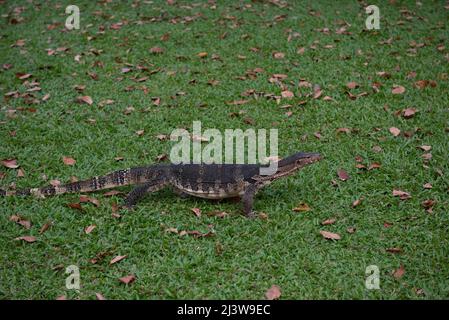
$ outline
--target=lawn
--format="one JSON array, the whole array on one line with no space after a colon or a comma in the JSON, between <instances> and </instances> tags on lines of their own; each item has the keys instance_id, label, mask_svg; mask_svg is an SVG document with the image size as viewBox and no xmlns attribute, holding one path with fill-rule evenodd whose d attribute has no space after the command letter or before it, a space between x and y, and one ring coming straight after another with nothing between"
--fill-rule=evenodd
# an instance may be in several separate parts
<instances>
[{"instance_id":1,"label":"lawn","mask_svg":"<svg viewBox=\"0 0 449 320\"><path fill-rule=\"evenodd\" d=\"M35 187L105 174L114 170L154 163L170 152L172 142L162 138L177 128L191 129L193 120L201 120L203 129L279 129L279 156L286 156L296 151L321 152L323 160L267 187L256 196L255 208L260 218L248 219L242 215L240 203L176 197L169 189L150 195L131 212L116 211L124 195L88 194L99 203L82 203L79 211L80 194L69 194L44 199L12 197L0 198L0 299L96 299L96 292L108 299L264 299L267 290L275 284L281 289L281 299L449 299L448 177L449 123L448 101L449 7L446 1L376 1L381 17L379 30L366 30L365 3L354 1L251 1L128 1L0 1L0 96L0 160L4 160L0 166L0 184L3 189ZM64 29L65 7L74 3L80 8L80 30ZM67 289L65 269L72 264L80 268L80 290ZM366 268L372 264L379 268L380 289L365 288ZM183 231L211 232L208 237L185 236ZM340 240L324 239L320 230L340 235ZM126 285L118 279L132 274L136 280ZM216 211L228 213L223 217L207 214ZM109 263L116 256L127 256L119 262ZM199 208L202 213L198 218L190 209ZM76 160L71 166L63 157Z\"/></svg>"}]
</instances>

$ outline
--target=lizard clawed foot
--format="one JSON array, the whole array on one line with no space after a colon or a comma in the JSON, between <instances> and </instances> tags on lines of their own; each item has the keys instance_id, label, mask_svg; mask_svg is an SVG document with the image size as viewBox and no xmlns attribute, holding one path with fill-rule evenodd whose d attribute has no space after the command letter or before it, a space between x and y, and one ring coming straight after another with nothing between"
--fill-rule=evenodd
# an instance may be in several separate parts
<instances>
[{"instance_id":1,"label":"lizard clawed foot","mask_svg":"<svg viewBox=\"0 0 449 320\"><path fill-rule=\"evenodd\" d=\"M255 219L258 215L256 211L252 211L248 213L247 212L246 217L249 219Z\"/></svg>"}]
</instances>

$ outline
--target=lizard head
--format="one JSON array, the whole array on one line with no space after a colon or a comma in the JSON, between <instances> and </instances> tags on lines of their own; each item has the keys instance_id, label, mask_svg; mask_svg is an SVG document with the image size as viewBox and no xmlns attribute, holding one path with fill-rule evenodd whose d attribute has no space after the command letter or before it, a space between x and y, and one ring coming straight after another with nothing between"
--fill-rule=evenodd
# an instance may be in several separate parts
<instances>
[{"instance_id":1,"label":"lizard head","mask_svg":"<svg viewBox=\"0 0 449 320\"><path fill-rule=\"evenodd\" d=\"M295 171L300 169L303 167L318 161L323 157L318 153L307 153L299 152L292 155L282 159L278 163L278 168L275 174L274 173L274 178L276 178L291 174Z\"/></svg>"}]
</instances>

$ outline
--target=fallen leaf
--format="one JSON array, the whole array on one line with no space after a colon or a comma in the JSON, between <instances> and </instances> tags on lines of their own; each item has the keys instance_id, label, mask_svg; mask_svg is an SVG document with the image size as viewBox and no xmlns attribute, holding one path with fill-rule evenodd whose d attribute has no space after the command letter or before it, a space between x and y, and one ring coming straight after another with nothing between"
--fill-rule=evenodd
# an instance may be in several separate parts
<instances>
[{"instance_id":1,"label":"fallen leaf","mask_svg":"<svg viewBox=\"0 0 449 320\"><path fill-rule=\"evenodd\" d=\"M422 155L422 157L424 160L428 160L432 159L432 154L430 153L426 153Z\"/></svg>"},{"instance_id":2,"label":"fallen leaf","mask_svg":"<svg viewBox=\"0 0 449 320\"><path fill-rule=\"evenodd\" d=\"M334 218L330 218L332 219L327 219L321 222L322 225L330 225L335 223L336 221L336 219Z\"/></svg>"},{"instance_id":3,"label":"fallen leaf","mask_svg":"<svg viewBox=\"0 0 449 320\"><path fill-rule=\"evenodd\" d=\"M284 98L290 99L294 97L294 93L290 91L286 90L281 92L281 96Z\"/></svg>"},{"instance_id":4,"label":"fallen leaf","mask_svg":"<svg viewBox=\"0 0 449 320\"><path fill-rule=\"evenodd\" d=\"M100 203L98 199L93 198L83 195L82 194L79 198L80 203L91 203L95 205L97 208L100 204Z\"/></svg>"},{"instance_id":5,"label":"fallen leaf","mask_svg":"<svg viewBox=\"0 0 449 320\"><path fill-rule=\"evenodd\" d=\"M116 263L126 258L127 256L128 255L119 256L121 255L117 256L111 260L109 264L111 265Z\"/></svg>"},{"instance_id":6,"label":"fallen leaf","mask_svg":"<svg viewBox=\"0 0 449 320\"><path fill-rule=\"evenodd\" d=\"M89 225L89 226L84 229L84 230L86 234L90 234L96 227L96 225Z\"/></svg>"},{"instance_id":7,"label":"fallen leaf","mask_svg":"<svg viewBox=\"0 0 449 320\"><path fill-rule=\"evenodd\" d=\"M70 157L63 156L63 161L65 165L70 165L70 166L75 164L76 162L76 160Z\"/></svg>"},{"instance_id":8,"label":"fallen leaf","mask_svg":"<svg viewBox=\"0 0 449 320\"><path fill-rule=\"evenodd\" d=\"M379 153L382 152L382 148L379 146L373 146L372 148L373 152Z\"/></svg>"},{"instance_id":9,"label":"fallen leaf","mask_svg":"<svg viewBox=\"0 0 449 320\"><path fill-rule=\"evenodd\" d=\"M15 238L15 240L22 240L26 242L31 243L35 242L37 240L36 237L32 236L23 236Z\"/></svg>"},{"instance_id":10,"label":"fallen leaf","mask_svg":"<svg viewBox=\"0 0 449 320\"><path fill-rule=\"evenodd\" d=\"M361 202L363 199L363 197L362 197L358 199L357 198L354 202L353 200L352 207L354 208L361 204Z\"/></svg>"},{"instance_id":11,"label":"fallen leaf","mask_svg":"<svg viewBox=\"0 0 449 320\"><path fill-rule=\"evenodd\" d=\"M286 55L282 52L274 52L273 55L274 58L277 59L283 59L285 56Z\"/></svg>"},{"instance_id":12,"label":"fallen leaf","mask_svg":"<svg viewBox=\"0 0 449 320\"><path fill-rule=\"evenodd\" d=\"M407 90L402 86L398 85L394 85L391 91L393 95L394 94L402 94Z\"/></svg>"},{"instance_id":13,"label":"fallen leaf","mask_svg":"<svg viewBox=\"0 0 449 320\"><path fill-rule=\"evenodd\" d=\"M79 203L68 203L67 206L73 209L79 210L81 211L85 210L81 207L83 206Z\"/></svg>"},{"instance_id":14,"label":"fallen leaf","mask_svg":"<svg viewBox=\"0 0 449 320\"><path fill-rule=\"evenodd\" d=\"M144 130L139 130L135 132L137 134L135 135L142 136L144 134Z\"/></svg>"},{"instance_id":15,"label":"fallen leaf","mask_svg":"<svg viewBox=\"0 0 449 320\"><path fill-rule=\"evenodd\" d=\"M423 185L423 188L426 189L432 189L432 184L431 183L427 183Z\"/></svg>"},{"instance_id":16,"label":"fallen leaf","mask_svg":"<svg viewBox=\"0 0 449 320\"><path fill-rule=\"evenodd\" d=\"M15 222L20 225L24 227L26 229L30 229L31 227L31 222L28 220L24 219L18 215L14 215L10 217L9 220Z\"/></svg>"},{"instance_id":17,"label":"fallen leaf","mask_svg":"<svg viewBox=\"0 0 449 320\"><path fill-rule=\"evenodd\" d=\"M94 104L93 103L93 101L91 97L89 96L81 96L77 98L77 102L80 103L84 103L90 105Z\"/></svg>"},{"instance_id":18,"label":"fallen leaf","mask_svg":"<svg viewBox=\"0 0 449 320\"><path fill-rule=\"evenodd\" d=\"M164 49L163 49L159 47L152 47L151 49L150 47L150 52L154 54L160 54L164 52Z\"/></svg>"},{"instance_id":19,"label":"fallen leaf","mask_svg":"<svg viewBox=\"0 0 449 320\"><path fill-rule=\"evenodd\" d=\"M206 52L201 52L196 55L200 58L204 58L208 56L208 53Z\"/></svg>"},{"instance_id":20,"label":"fallen leaf","mask_svg":"<svg viewBox=\"0 0 449 320\"><path fill-rule=\"evenodd\" d=\"M52 224L51 222L48 222L44 224L39 231L39 234L42 234L48 230Z\"/></svg>"},{"instance_id":21,"label":"fallen leaf","mask_svg":"<svg viewBox=\"0 0 449 320\"><path fill-rule=\"evenodd\" d=\"M392 128L389 128L390 133L394 136L396 137L400 134L401 130L395 127L390 127Z\"/></svg>"},{"instance_id":22,"label":"fallen leaf","mask_svg":"<svg viewBox=\"0 0 449 320\"><path fill-rule=\"evenodd\" d=\"M100 293L95 293L97 300L106 300L106 298Z\"/></svg>"},{"instance_id":23,"label":"fallen leaf","mask_svg":"<svg viewBox=\"0 0 449 320\"><path fill-rule=\"evenodd\" d=\"M335 131L338 133L345 133L349 134L351 130L348 128L339 128Z\"/></svg>"},{"instance_id":24,"label":"fallen leaf","mask_svg":"<svg viewBox=\"0 0 449 320\"><path fill-rule=\"evenodd\" d=\"M125 284L129 284L133 282L133 280L134 282L136 278L135 276L131 274L131 275L126 276L119 278L119 281Z\"/></svg>"},{"instance_id":25,"label":"fallen leaf","mask_svg":"<svg viewBox=\"0 0 449 320\"><path fill-rule=\"evenodd\" d=\"M349 179L350 178L348 174L345 170L341 169L340 168L337 172L337 174L340 180L345 181Z\"/></svg>"},{"instance_id":26,"label":"fallen leaf","mask_svg":"<svg viewBox=\"0 0 449 320\"><path fill-rule=\"evenodd\" d=\"M325 239L336 240L340 240L341 238L341 236L339 234L326 231L320 231L320 233Z\"/></svg>"},{"instance_id":27,"label":"fallen leaf","mask_svg":"<svg viewBox=\"0 0 449 320\"><path fill-rule=\"evenodd\" d=\"M308 205L307 203L301 202L298 206L292 209L293 211L298 212L306 212L311 210L311 209Z\"/></svg>"},{"instance_id":28,"label":"fallen leaf","mask_svg":"<svg viewBox=\"0 0 449 320\"><path fill-rule=\"evenodd\" d=\"M1 161L2 165L6 167L6 168L15 169L19 167L18 163L17 165L17 160L15 159L6 159Z\"/></svg>"},{"instance_id":29,"label":"fallen leaf","mask_svg":"<svg viewBox=\"0 0 449 320\"><path fill-rule=\"evenodd\" d=\"M271 288L270 288L266 291L265 296L267 300L274 300L279 299L281 295L281 291L280 287L276 285L272 285Z\"/></svg>"},{"instance_id":30,"label":"fallen leaf","mask_svg":"<svg viewBox=\"0 0 449 320\"><path fill-rule=\"evenodd\" d=\"M419 80L414 83L415 87L419 89L423 89L428 86L429 82L430 81L424 80Z\"/></svg>"},{"instance_id":31,"label":"fallen leaf","mask_svg":"<svg viewBox=\"0 0 449 320\"><path fill-rule=\"evenodd\" d=\"M399 269L398 267L397 271L396 269L393 274L394 278L398 279L402 277L404 275L405 271L405 269L403 265L401 264Z\"/></svg>"},{"instance_id":32,"label":"fallen leaf","mask_svg":"<svg viewBox=\"0 0 449 320\"><path fill-rule=\"evenodd\" d=\"M348 84L346 85L348 89L354 89L360 86L355 82L348 82L350 83L346 83Z\"/></svg>"},{"instance_id":33,"label":"fallen leaf","mask_svg":"<svg viewBox=\"0 0 449 320\"><path fill-rule=\"evenodd\" d=\"M431 150L433 148L429 145L423 145L418 148L422 149L423 151L427 151L426 152Z\"/></svg>"},{"instance_id":34,"label":"fallen leaf","mask_svg":"<svg viewBox=\"0 0 449 320\"><path fill-rule=\"evenodd\" d=\"M405 200L411 198L411 197L410 193L400 190L398 190L394 189L392 193L392 195L396 197L396 196L400 197L401 200Z\"/></svg>"},{"instance_id":35,"label":"fallen leaf","mask_svg":"<svg viewBox=\"0 0 449 320\"><path fill-rule=\"evenodd\" d=\"M178 234L179 232L177 228L171 227L166 229L165 228L165 232L175 233Z\"/></svg>"},{"instance_id":36,"label":"fallen leaf","mask_svg":"<svg viewBox=\"0 0 449 320\"><path fill-rule=\"evenodd\" d=\"M318 88L319 89L314 90L313 99L318 99L322 94L322 90Z\"/></svg>"},{"instance_id":37,"label":"fallen leaf","mask_svg":"<svg viewBox=\"0 0 449 320\"><path fill-rule=\"evenodd\" d=\"M421 204L425 209L429 209L433 207L436 202L435 200L431 199L426 199L428 200L424 200Z\"/></svg>"},{"instance_id":38,"label":"fallen leaf","mask_svg":"<svg viewBox=\"0 0 449 320\"><path fill-rule=\"evenodd\" d=\"M376 162L373 162L373 163L369 165L368 170L376 169L381 167L381 164Z\"/></svg>"},{"instance_id":39,"label":"fallen leaf","mask_svg":"<svg viewBox=\"0 0 449 320\"><path fill-rule=\"evenodd\" d=\"M355 227L349 227L346 229L348 233L352 234L355 233L356 229Z\"/></svg>"},{"instance_id":40,"label":"fallen leaf","mask_svg":"<svg viewBox=\"0 0 449 320\"><path fill-rule=\"evenodd\" d=\"M413 117L417 111L417 109L413 108L406 108L408 109L404 109L402 114L405 119L408 119Z\"/></svg>"}]
</instances>

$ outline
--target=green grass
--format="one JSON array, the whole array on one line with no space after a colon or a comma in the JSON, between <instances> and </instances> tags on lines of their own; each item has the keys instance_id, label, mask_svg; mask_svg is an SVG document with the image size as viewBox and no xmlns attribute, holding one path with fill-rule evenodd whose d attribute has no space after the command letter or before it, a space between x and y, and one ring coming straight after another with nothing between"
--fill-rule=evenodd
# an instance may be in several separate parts
<instances>
[{"instance_id":1,"label":"green grass","mask_svg":"<svg viewBox=\"0 0 449 320\"><path fill-rule=\"evenodd\" d=\"M381 15L381 30L365 31L365 9L355 1L295 3L283 8L262 1L218 2L215 10L205 1L167 5L165 1L151 4L141 1L102 4L91 1L75 1L81 12L81 29L62 33L67 1L7 1L1 5L0 64L13 64L12 69L0 69L0 95L17 90L22 94L29 88L14 74L30 72L43 90L31 93L37 100L50 93L49 100L28 106L26 97L3 99L0 103L0 159L16 158L26 177L17 178L17 170L2 168L1 188L41 186L49 183L42 176L67 182L72 175L82 179L120 169L154 162L157 155L170 152L171 143L154 137L181 127L191 128L193 120L201 120L203 128L278 128L281 157L300 150L323 153L324 160L284 180L279 181L257 194L255 210L268 214L268 220L244 218L239 203L177 198L167 190L151 195L119 219L112 217L111 203L120 203L121 197L108 198L96 193L100 206L84 205L84 213L68 208L65 204L80 201L77 194L44 199L24 198L0 199L0 297L6 299L53 299L63 294L72 299L93 299L97 291L109 299L260 299L273 284L280 286L283 299L441 299L449 298L448 183L449 116L448 109L448 14L444 1L422 1L421 7L413 1L377 1ZM275 73L287 74L286 87L296 95L292 100L253 99L245 105L228 105L232 101L246 99L240 95L247 89L280 95L281 88L267 80ZM65 289L65 266L79 265L82 289L78 292ZM365 267L376 264L380 270L380 290L365 289ZM206 232L212 224L215 237L197 238L164 232L168 228ZM312 89L298 88L299 78L320 86L324 93L319 100L307 95ZM346 84L352 80L361 85L351 93L369 92L356 100L348 99ZM161 70L155 74L137 70L122 74L125 63ZM355 156L362 156L364 165L379 162L382 168L367 171L356 168ZM16 213L33 222L30 231L9 220ZM411 106L420 110L408 120L393 113ZM319 233L320 229L338 233L343 237L338 241L325 240ZM404 201L392 196L393 188L411 192L412 198ZM24 6L21 23L11 24L14 7ZM255 67L265 70L254 79L237 80ZM432 145L432 160L424 162L420 145ZM415 133L410 137L390 135L390 126ZM437 87L415 88L416 80L435 80ZM90 106L74 102L79 95L90 95L95 103ZM208 217L205 213L216 209L231 213L226 218ZM427 213L420 203L430 198L436 201L432 213ZM135 273L136 281L126 287L117 278ZM26 234L38 237L34 244L13 240ZM335 174L339 168L347 171L351 179L341 182ZM313 209L304 213L291 211L303 201ZM403 85L407 91L401 95L391 94L392 85ZM351 35L334 33L344 20ZM61 157L70 156L77 160L75 166L65 166ZM91 259L101 252L109 253L102 261L92 265ZM47 55L47 48L68 47L68 51ZM403 264L405 274L398 280L391 274ZM109 260L118 255L127 255L126 259L110 266ZM40 227L51 220L54 226L41 235ZM149 49L157 46L166 50L160 55L151 54ZM200 207L204 213L199 219L189 209ZM373 81L383 83L377 94L371 88ZM285 52L285 59L273 59L272 52ZM394 246L403 249L399 255L385 251ZM126 21L120 30L111 30L111 24ZM411 41L426 44L412 52ZM391 78L379 78L378 71L391 72ZM19 38L25 40L24 47L11 47ZM230 112L246 111L242 117L229 117ZM320 225L327 218L337 219L333 225ZM84 227L94 224L98 227L86 235ZM149 75L148 81L137 83L132 79ZM360 205L352 209L352 201L364 196ZM335 132L341 127L352 128L349 134ZM101 107L101 100L113 99L115 103ZM122 113L130 105L136 110L127 116ZM93 80L86 72L97 72L99 80ZM86 85L84 92L78 93L73 86ZM159 107L152 104L154 97L161 97ZM22 108L35 107L36 112L23 112ZM218 86L207 85L209 80L219 80ZM421 186L428 182L434 186L429 191ZM50 31L47 26L54 23L63 23ZM198 52L208 52L207 58L198 58ZM245 116L254 120L254 126L245 122ZM159 39L167 32L170 36L166 42ZM416 72L416 78L406 78L410 71ZM136 130L145 130L144 136L136 136ZM373 152L373 146L381 146L382 152ZM300 34L288 41L289 32ZM390 46L379 42L392 38ZM347 233L348 227L356 227L355 233ZM334 101L323 101L323 96L331 96ZM137 90L125 91L127 86L135 86ZM328 27L329 34L316 31ZM196 19L186 23L186 15ZM291 103L288 110L279 107ZM277 22L278 15L288 15ZM319 16L308 14L313 9ZM411 14L400 13L407 8ZM93 66L100 61L104 67Z\"/></svg>"}]
</instances>

